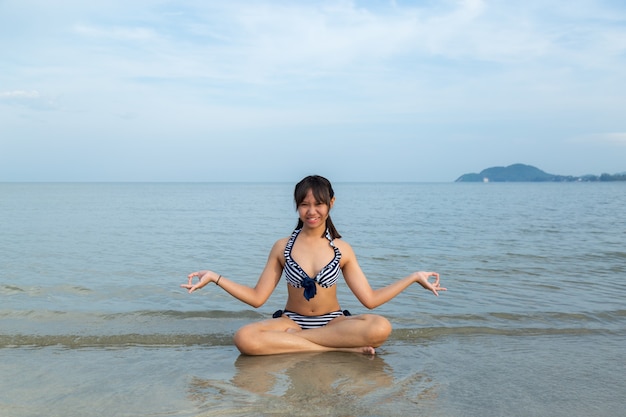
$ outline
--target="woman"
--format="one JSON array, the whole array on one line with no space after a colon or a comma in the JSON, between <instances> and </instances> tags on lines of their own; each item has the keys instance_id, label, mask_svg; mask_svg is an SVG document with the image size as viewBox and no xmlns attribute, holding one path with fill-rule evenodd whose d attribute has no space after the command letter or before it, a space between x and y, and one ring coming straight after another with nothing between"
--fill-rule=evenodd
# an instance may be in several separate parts
<instances>
[{"instance_id":1,"label":"woman","mask_svg":"<svg viewBox=\"0 0 626 417\"><path fill-rule=\"evenodd\" d=\"M373 290L360 267L351 246L341 238L331 220L329 213L335 202L334 192L329 181L321 176L308 176L296 185L294 194L299 220L296 228L290 237L280 239L273 245L263 272L254 288L239 284L215 272L206 270L195 272L188 275L188 283L180 285L191 293L213 282L234 297L256 308L262 306L268 299L284 274L287 281L288 297L285 309L276 312L273 319L247 325L236 332L234 340L241 353L249 355L264 355L299 352L330 351L348 351L374 355L376 348L383 344L391 333L391 326L388 320L379 315L367 314L351 316L349 312L341 310L337 297L337 282L341 271L347 285L362 304L369 309L373 309L389 301L413 283L417 283L436 294L447 289L440 287L438 272L416 272L385 287ZM200 282L192 284L196 276ZM434 277L434 282L429 282L429 277Z\"/></svg>"}]
</instances>

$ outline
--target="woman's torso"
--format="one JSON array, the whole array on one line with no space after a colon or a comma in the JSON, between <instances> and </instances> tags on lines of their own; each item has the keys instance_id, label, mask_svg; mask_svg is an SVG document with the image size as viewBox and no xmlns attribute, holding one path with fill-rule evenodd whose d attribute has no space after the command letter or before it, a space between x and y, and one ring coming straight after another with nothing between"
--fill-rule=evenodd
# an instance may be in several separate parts
<instances>
[{"instance_id":1,"label":"woman's torso","mask_svg":"<svg viewBox=\"0 0 626 417\"><path fill-rule=\"evenodd\" d=\"M321 237L319 233L311 235L296 230L290 237L284 240L285 246L284 257L281 262L288 285L288 299L285 309L305 315L320 315L339 310L340 306L337 297L336 285L341 265L341 254L331 236ZM302 281L307 278L313 279L315 283L315 295L307 301L304 295L305 290Z\"/></svg>"}]
</instances>

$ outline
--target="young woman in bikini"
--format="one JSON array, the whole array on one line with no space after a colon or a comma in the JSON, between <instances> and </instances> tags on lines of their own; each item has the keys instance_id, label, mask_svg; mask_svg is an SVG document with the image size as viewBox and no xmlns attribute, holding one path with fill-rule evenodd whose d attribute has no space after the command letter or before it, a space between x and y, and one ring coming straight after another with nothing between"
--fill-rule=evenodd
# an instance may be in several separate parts
<instances>
[{"instance_id":1,"label":"young woman in bikini","mask_svg":"<svg viewBox=\"0 0 626 417\"><path fill-rule=\"evenodd\" d=\"M348 351L374 355L376 348L383 344L390 335L392 328L388 320L381 316L372 314L352 315L346 310L341 310L337 297L337 282L341 272L347 285L361 303L370 310L391 300L412 284L416 283L436 294L447 289L440 287L439 273L433 272L415 272L383 288L373 290L361 269L351 246L343 240L333 224L329 215L335 201L334 192L329 181L321 176L308 176L295 186L294 197L299 217L298 224L291 236L279 240L273 245L265 267L255 287L239 284L215 272L207 270L194 272L188 275L188 283L180 285L191 293L213 282L234 297L256 308L262 306L268 299L284 274L287 282L288 297L285 309L277 311L272 319L246 325L236 332L234 341L241 353L249 355L264 355L299 352L332 351ZM193 283L195 277L200 281Z\"/></svg>"}]
</instances>

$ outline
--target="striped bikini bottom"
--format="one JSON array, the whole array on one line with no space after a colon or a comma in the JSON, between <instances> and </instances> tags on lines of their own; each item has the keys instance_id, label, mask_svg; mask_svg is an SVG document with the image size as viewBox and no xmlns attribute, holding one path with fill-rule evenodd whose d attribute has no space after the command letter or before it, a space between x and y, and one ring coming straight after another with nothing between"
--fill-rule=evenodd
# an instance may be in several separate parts
<instances>
[{"instance_id":1,"label":"striped bikini bottom","mask_svg":"<svg viewBox=\"0 0 626 417\"><path fill-rule=\"evenodd\" d=\"M309 316L303 315L287 310L278 310L273 314L273 318L278 318L283 316L283 315L291 319L303 329L312 329L326 326L329 322L338 317L343 316L351 316L351 313L347 310L340 310L317 316Z\"/></svg>"}]
</instances>

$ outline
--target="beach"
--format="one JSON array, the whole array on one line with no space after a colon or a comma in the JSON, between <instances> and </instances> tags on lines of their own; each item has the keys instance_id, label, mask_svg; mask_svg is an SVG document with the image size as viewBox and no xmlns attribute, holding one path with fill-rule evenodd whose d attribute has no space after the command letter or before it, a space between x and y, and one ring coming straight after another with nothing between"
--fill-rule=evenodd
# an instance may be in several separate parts
<instances>
[{"instance_id":1,"label":"beach","mask_svg":"<svg viewBox=\"0 0 626 417\"><path fill-rule=\"evenodd\" d=\"M232 346L132 347L64 349L57 347L30 349L3 349L3 371L2 410L4 416L99 416L103 415L138 416L170 415L175 416L294 416L388 416L411 415L456 416L466 415L506 416L584 416L617 416L623 411L623 370L621 364L623 344L600 343L597 337L511 336L475 335L464 338L454 337L435 342L416 338L410 343L391 340L375 358L343 353L299 354L263 357L242 357Z\"/></svg>"},{"instance_id":2,"label":"beach","mask_svg":"<svg viewBox=\"0 0 626 417\"><path fill-rule=\"evenodd\" d=\"M284 307L286 289L283 281L266 304L257 310L241 304L213 285L191 295L179 287L190 271L209 267L237 281L254 285L274 241L289 234L297 220L291 197L292 184L130 183L4 183L0 185L0 301L0 414L4 417L47 416L386 416L409 415L448 416L618 416L626 407L623 364L626 342L626 218L620 213L626 202L625 184L419 184L336 184L337 200L332 216L340 232L352 245L373 287L385 285L417 269L439 271L447 291L436 297L416 285L375 311L390 319L395 331L374 357L344 353L300 354L259 357L241 356L232 343L232 335L243 324L271 317L272 311ZM367 312L340 281L339 296L342 306L357 314Z\"/></svg>"}]
</instances>

